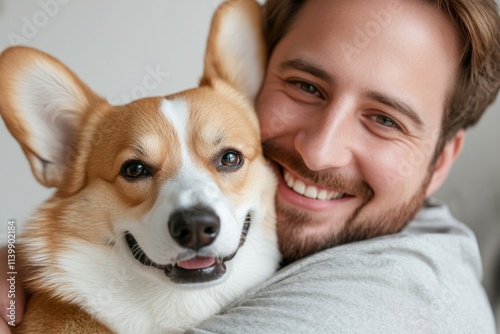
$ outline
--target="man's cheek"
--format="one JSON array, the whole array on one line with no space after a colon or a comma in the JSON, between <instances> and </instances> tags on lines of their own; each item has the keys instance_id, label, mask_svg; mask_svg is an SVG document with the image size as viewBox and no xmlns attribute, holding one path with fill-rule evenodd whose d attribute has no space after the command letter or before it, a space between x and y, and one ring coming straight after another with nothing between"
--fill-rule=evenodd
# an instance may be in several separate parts
<instances>
[{"instance_id":1,"label":"man's cheek","mask_svg":"<svg viewBox=\"0 0 500 334\"><path fill-rule=\"evenodd\" d=\"M297 118L296 113L292 112L285 104L273 103L275 104L266 104L260 106L259 119L263 141L273 138L286 131L292 127Z\"/></svg>"}]
</instances>

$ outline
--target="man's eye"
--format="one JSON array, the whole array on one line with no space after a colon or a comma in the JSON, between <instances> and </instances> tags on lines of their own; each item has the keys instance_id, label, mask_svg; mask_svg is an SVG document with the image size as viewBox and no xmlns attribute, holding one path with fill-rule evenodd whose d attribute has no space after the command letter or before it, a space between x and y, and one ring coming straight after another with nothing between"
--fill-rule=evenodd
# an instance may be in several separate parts
<instances>
[{"instance_id":1,"label":"man's eye","mask_svg":"<svg viewBox=\"0 0 500 334\"><path fill-rule=\"evenodd\" d=\"M301 90L308 94L309 94L321 97L322 95L318 88L314 85L307 82L301 81L292 81L292 85L293 84Z\"/></svg>"},{"instance_id":2,"label":"man's eye","mask_svg":"<svg viewBox=\"0 0 500 334\"><path fill-rule=\"evenodd\" d=\"M380 124L385 127L394 128L399 129L400 127L395 121L390 118L386 116L380 115L375 115L374 117L376 122Z\"/></svg>"}]
</instances>

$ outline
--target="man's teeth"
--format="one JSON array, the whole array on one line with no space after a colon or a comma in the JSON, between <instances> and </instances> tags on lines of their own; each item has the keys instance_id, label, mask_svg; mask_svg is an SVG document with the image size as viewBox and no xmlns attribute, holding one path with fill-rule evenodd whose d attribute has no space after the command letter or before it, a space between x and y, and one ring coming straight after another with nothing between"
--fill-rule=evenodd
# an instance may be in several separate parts
<instances>
[{"instance_id":1,"label":"man's teeth","mask_svg":"<svg viewBox=\"0 0 500 334\"><path fill-rule=\"evenodd\" d=\"M324 200L330 200L343 198L345 194L332 191L324 190L326 189L321 189L321 190L314 186L306 186L303 181L294 179L290 174L290 173L285 170L284 173L284 179L287 186L295 192L303 196L313 199Z\"/></svg>"}]
</instances>

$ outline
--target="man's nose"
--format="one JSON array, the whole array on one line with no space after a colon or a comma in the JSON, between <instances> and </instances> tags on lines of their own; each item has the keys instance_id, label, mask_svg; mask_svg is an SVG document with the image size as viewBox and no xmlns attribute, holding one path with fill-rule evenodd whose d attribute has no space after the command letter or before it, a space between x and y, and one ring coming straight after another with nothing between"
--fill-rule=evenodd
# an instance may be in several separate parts
<instances>
[{"instance_id":1,"label":"man's nose","mask_svg":"<svg viewBox=\"0 0 500 334\"><path fill-rule=\"evenodd\" d=\"M296 150L302 157L306 165L312 170L318 171L333 168L339 168L344 167L350 164L353 158L353 153L354 145L358 139L355 138L356 134L356 126L355 115L347 110L338 110L338 108L331 107L304 124L300 131L298 131L294 139L294 145Z\"/></svg>"}]
</instances>

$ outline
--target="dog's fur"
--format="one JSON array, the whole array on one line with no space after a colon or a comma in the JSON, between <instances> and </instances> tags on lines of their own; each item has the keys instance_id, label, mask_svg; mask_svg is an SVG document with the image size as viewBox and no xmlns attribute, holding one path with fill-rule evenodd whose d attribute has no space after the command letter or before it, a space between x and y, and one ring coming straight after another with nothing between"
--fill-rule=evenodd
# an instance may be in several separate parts
<instances>
[{"instance_id":1,"label":"dog's fur","mask_svg":"<svg viewBox=\"0 0 500 334\"><path fill-rule=\"evenodd\" d=\"M198 88L165 97L145 98L123 106L112 106L95 94L59 61L39 51L23 47L9 48L0 55L0 112L9 130L20 144L38 181L57 190L26 224L21 240L24 262L32 268L33 274L28 284L33 293L21 326L15 327L15 333L159 333L180 331L201 321L214 314L249 288L269 277L277 268L279 256L275 231L274 200L276 181L270 166L263 158L257 118L253 106L264 72L266 53L261 24L260 6L252 0L234 0L222 5L214 16L205 55L205 70ZM171 223L176 213L188 214L199 207L215 213L221 228L212 243L186 248L172 238ZM237 251L235 257L225 262L227 273L200 283L183 278L166 276L168 266L197 257L226 259ZM249 216L251 221L246 239L244 225Z\"/></svg>"}]
</instances>

